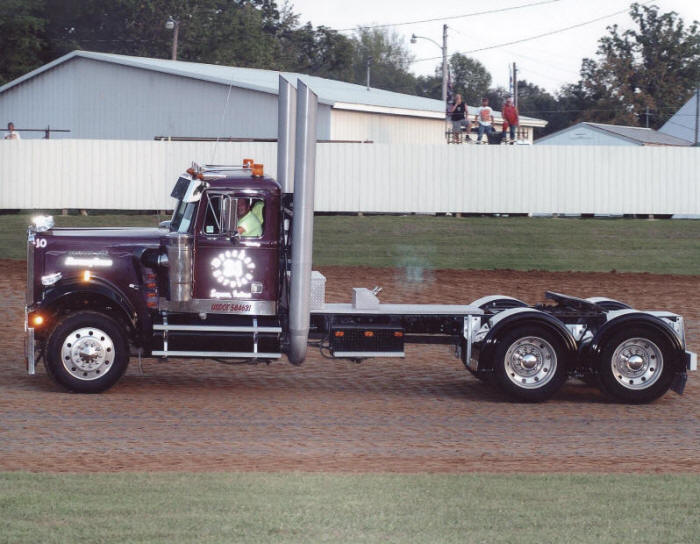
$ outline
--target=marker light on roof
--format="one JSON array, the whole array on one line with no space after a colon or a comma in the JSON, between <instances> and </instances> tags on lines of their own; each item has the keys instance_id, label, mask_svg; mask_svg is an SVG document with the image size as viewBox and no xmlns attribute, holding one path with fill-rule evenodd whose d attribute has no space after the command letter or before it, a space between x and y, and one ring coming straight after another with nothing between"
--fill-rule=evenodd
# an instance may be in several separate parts
<instances>
[{"instance_id":1,"label":"marker light on roof","mask_svg":"<svg viewBox=\"0 0 700 544\"><path fill-rule=\"evenodd\" d=\"M243 167L246 168L251 168L253 165L255 160L247 158L245 159L243 159Z\"/></svg>"},{"instance_id":2,"label":"marker light on roof","mask_svg":"<svg viewBox=\"0 0 700 544\"><path fill-rule=\"evenodd\" d=\"M263 164L256 163L252 165L252 176L255 177L263 177Z\"/></svg>"}]
</instances>

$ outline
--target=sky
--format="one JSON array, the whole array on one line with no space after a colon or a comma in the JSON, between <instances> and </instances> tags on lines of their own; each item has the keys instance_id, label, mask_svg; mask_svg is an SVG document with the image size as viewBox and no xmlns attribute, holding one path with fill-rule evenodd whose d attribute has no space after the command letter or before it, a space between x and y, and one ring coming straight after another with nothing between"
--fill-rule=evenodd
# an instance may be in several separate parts
<instances>
[{"instance_id":1,"label":"sky","mask_svg":"<svg viewBox=\"0 0 700 544\"><path fill-rule=\"evenodd\" d=\"M531 82L554 93L563 85L578 81L582 58L595 56L599 38L607 34L606 27L615 24L624 29L634 26L627 10L632 2L625 0L435 0L431 2L418 2L391 0L290 0L294 12L300 15L300 22L310 21L314 26L324 25L339 30L374 24L391 24L449 17L450 19L411 24L403 24L389 27L404 37L405 44L416 57L411 70L417 75L433 74L441 59L421 60L441 56L443 23L448 25L448 53L461 52L480 61L493 76L493 86L509 87L510 66L515 62L518 69L518 79ZM646 3L659 6L660 12L676 11L688 26L695 20L700 21L700 0L656 0ZM483 51L475 50L518 40L561 29L603 17L601 20L549 36ZM506 10L518 6L528 6L497 13L458 17L462 15L493 10ZM426 39L418 39L414 45L409 42L413 33L434 40L438 45ZM605 17L616 12L623 12L616 15Z\"/></svg>"}]
</instances>

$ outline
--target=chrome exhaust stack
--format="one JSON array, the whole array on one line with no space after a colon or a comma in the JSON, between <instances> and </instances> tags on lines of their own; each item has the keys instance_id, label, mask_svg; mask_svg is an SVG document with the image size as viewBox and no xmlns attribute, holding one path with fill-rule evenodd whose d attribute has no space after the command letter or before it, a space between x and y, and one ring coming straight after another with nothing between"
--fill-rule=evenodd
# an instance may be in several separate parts
<instances>
[{"instance_id":1,"label":"chrome exhaust stack","mask_svg":"<svg viewBox=\"0 0 700 544\"><path fill-rule=\"evenodd\" d=\"M299 79L297 85L295 161L294 168L294 214L292 230L292 246L289 319L290 342L288 356L289 361L297 366L304 361L306 354L310 321L311 275L312 259L316 146L316 125L318 97Z\"/></svg>"},{"instance_id":2,"label":"chrome exhaust stack","mask_svg":"<svg viewBox=\"0 0 700 544\"><path fill-rule=\"evenodd\" d=\"M280 74L279 79L278 120L277 170L277 180L281 187L282 193L291 193L293 189L295 146L295 132L297 92L293 85Z\"/></svg>"}]
</instances>

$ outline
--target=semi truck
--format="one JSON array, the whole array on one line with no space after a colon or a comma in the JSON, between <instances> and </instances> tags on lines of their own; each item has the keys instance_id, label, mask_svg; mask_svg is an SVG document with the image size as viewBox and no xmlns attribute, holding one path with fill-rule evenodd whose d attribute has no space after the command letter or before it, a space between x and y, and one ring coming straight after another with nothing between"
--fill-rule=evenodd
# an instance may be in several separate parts
<instances>
[{"instance_id":1,"label":"semi truck","mask_svg":"<svg viewBox=\"0 0 700 544\"><path fill-rule=\"evenodd\" d=\"M682 394L689 370L697 369L697 355L687 350L683 317L668 311L639 311L619 301L603 297L583 298L547 291L548 304L531 305L510 296L492 295L464 304L388 304L380 302L377 288L354 287L350 303L326 303L324 277L312 268L317 100L315 94L300 80L296 88L280 77L277 180L266 175L263 166L248 158L237 166L194 164L174 182L172 219L152 228L56 228L51 217L37 217L28 229L25 325L27 370L32 376L41 361L49 377L64 388L79 393L98 393L114 385L124 373L131 358L208 359L232 363L269 362L285 358L294 365L302 364L310 347L331 359L404 358L407 344L441 344L451 346L467 371L518 401L537 402L550 399L570 377L596 383L606 394L626 403L652 402L671 389Z\"/></svg>"}]
</instances>

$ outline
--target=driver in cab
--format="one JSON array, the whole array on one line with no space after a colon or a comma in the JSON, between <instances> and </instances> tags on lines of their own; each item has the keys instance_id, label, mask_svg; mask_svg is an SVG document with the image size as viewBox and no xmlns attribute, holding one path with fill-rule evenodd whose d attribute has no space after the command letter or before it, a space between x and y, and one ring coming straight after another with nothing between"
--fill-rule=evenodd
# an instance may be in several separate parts
<instances>
[{"instance_id":1,"label":"driver in cab","mask_svg":"<svg viewBox=\"0 0 700 544\"><path fill-rule=\"evenodd\" d=\"M258 237L262 235L262 223L256 214L252 211L248 200L240 197L237 202L237 215L239 218L237 226L237 231L241 237Z\"/></svg>"}]
</instances>

